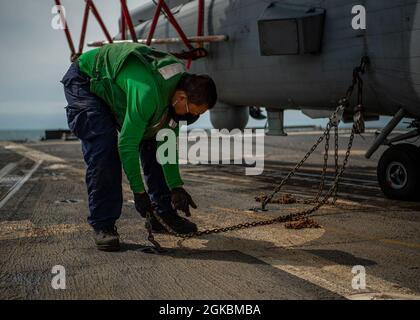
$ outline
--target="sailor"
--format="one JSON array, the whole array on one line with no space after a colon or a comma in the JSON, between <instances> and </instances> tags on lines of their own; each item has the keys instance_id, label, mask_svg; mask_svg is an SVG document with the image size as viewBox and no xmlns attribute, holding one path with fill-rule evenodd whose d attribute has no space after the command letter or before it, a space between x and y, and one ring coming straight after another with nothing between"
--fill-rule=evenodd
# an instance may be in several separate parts
<instances>
[{"instance_id":1,"label":"sailor","mask_svg":"<svg viewBox=\"0 0 420 320\"><path fill-rule=\"evenodd\" d=\"M173 55L136 43L109 44L84 53L72 64L62 80L67 103L66 112L69 128L81 141L83 156L87 166L86 175L89 209L88 222L94 230L96 247L100 250L109 251L116 251L120 249L119 236L115 224L121 214L123 201L121 164L127 177L131 189L134 195L135 207L142 217L153 211L176 232L186 234L197 230L197 225L177 214L177 209L189 215L190 207L197 208L191 196L183 187L183 182L180 175L177 154L175 163L159 163L157 156L157 149L162 142L156 141L156 133L162 129L173 130L178 137L180 119L191 123L216 104L217 96L215 82L208 75L197 75L186 73L183 64ZM164 228L152 214L151 224L154 232L163 232ZM140 161L147 188L146 192L140 169Z\"/></svg>"}]
</instances>

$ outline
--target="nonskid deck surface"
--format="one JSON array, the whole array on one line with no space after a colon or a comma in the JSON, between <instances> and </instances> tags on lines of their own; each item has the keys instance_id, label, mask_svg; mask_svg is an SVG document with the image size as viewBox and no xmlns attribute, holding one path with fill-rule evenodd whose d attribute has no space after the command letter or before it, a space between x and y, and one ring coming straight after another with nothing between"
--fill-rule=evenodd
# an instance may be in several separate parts
<instances>
[{"instance_id":1,"label":"nonskid deck surface","mask_svg":"<svg viewBox=\"0 0 420 320\"><path fill-rule=\"evenodd\" d=\"M98 252L94 247L91 230L86 222L87 210L87 198L84 182L84 167L79 142L54 141L22 144L0 141L0 299L116 298L121 299L390 299L420 298L420 204L385 200L376 181L376 165L379 153L371 160L364 159L364 150L372 143L373 135L367 135L366 140L356 138L349 170L345 175L339 190L339 201L337 205L323 207L313 218L323 227L319 229L290 230L281 225L275 225L182 241L168 235L156 235L156 239L169 251L160 255L148 254L142 251L148 244L143 219L135 212L128 184L124 182L124 204L122 216L117 225L122 238L122 251L117 253ZM265 137L265 170L261 176L246 176L243 165L182 165L182 173L186 186L199 206L198 210L194 210L192 219L201 229L259 220L296 211L309 205L271 205L268 213L252 213L248 209L256 206L254 197L273 188L301 158L317 137L316 133L290 135L286 138ZM300 198L308 198L317 192L322 161L322 147L284 190ZM54 290L52 268L56 265L64 266L66 274L66 290ZM354 266L363 266L366 271L366 289L353 289ZM340 139L340 156L346 145L346 136Z\"/></svg>"}]
</instances>

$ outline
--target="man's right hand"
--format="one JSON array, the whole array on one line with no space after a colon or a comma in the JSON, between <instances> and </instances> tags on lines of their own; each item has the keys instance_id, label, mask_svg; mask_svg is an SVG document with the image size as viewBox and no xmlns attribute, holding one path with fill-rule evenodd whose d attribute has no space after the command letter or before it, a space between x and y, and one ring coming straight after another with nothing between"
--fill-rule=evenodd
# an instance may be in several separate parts
<instances>
[{"instance_id":1,"label":"man's right hand","mask_svg":"<svg viewBox=\"0 0 420 320\"><path fill-rule=\"evenodd\" d=\"M142 217L146 218L146 216L147 212L152 213L152 207L150 199L147 193L143 192L144 193L134 193L134 197L135 207Z\"/></svg>"}]
</instances>

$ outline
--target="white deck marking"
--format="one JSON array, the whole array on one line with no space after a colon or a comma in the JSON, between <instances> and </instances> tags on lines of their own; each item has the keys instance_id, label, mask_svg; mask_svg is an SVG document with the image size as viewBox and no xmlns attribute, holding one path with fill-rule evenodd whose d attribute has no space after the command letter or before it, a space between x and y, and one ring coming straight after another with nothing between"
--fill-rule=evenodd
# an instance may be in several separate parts
<instances>
[{"instance_id":1,"label":"white deck marking","mask_svg":"<svg viewBox=\"0 0 420 320\"><path fill-rule=\"evenodd\" d=\"M85 184L85 170L76 168L70 165L65 159L55 156L49 154L26 146L8 142L6 143L0 141L0 145L7 149L11 150L16 153L32 160L36 162L43 161L53 163L48 169L55 170L67 170L79 176L81 180ZM130 187L125 183L122 185L124 192L131 192ZM65 168L62 166L66 166Z\"/></svg>"},{"instance_id":2,"label":"white deck marking","mask_svg":"<svg viewBox=\"0 0 420 320\"><path fill-rule=\"evenodd\" d=\"M6 175L10 172L15 168L17 164L15 163L9 163L0 170L0 180Z\"/></svg>"},{"instance_id":3,"label":"white deck marking","mask_svg":"<svg viewBox=\"0 0 420 320\"><path fill-rule=\"evenodd\" d=\"M313 253L309 250L301 247L320 238L325 234L326 229L313 229L302 232L298 232L285 229L279 231L279 225L260 227L258 231L254 230L244 230L226 234L221 238L197 238L185 240L176 240L176 246L184 248L202 249L218 251L229 250L236 250L260 260L275 268L351 300L360 299L364 300L375 299L420 299L420 294L408 287L404 287L377 274L374 267L366 266L366 282L367 286L365 290L357 290L352 288L352 280L354 276L352 272L352 265L345 263L341 264L337 262ZM384 239L375 238L364 235L358 234L356 241L371 241L373 246L380 244ZM248 212L217 207L212 207L212 209L224 211L227 215L232 214L236 215L244 213L248 216ZM198 221L210 228L217 227L200 214ZM168 244L174 239L168 239Z\"/></svg>"},{"instance_id":4,"label":"white deck marking","mask_svg":"<svg viewBox=\"0 0 420 320\"><path fill-rule=\"evenodd\" d=\"M39 167L43 161L44 160L39 160L41 161L37 161L27 174L21 179L14 184L9 190L0 202L0 210L7 202L29 179L32 175Z\"/></svg>"},{"instance_id":5,"label":"white deck marking","mask_svg":"<svg viewBox=\"0 0 420 320\"><path fill-rule=\"evenodd\" d=\"M36 150L25 146L13 143L9 143L5 145L4 146L5 149L10 150L14 152L32 160L35 161L43 160L43 161L59 163L66 162L64 159Z\"/></svg>"},{"instance_id":6,"label":"white deck marking","mask_svg":"<svg viewBox=\"0 0 420 320\"><path fill-rule=\"evenodd\" d=\"M301 252L297 254L292 253L290 257L283 259L269 256L270 252L259 252L251 251L247 253L267 263L276 268L291 274L325 289L338 294L348 299L353 300L361 299L368 300L376 298L383 299L387 296L391 299L394 297L403 296L407 299L411 299L416 300L420 299L418 293L408 288L399 286L395 283L369 273L369 268L367 268L367 289L359 291L352 289L351 282L353 275L351 271L352 267L333 263L322 258L317 257L313 255ZM293 263L289 263L288 258Z\"/></svg>"}]
</instances>

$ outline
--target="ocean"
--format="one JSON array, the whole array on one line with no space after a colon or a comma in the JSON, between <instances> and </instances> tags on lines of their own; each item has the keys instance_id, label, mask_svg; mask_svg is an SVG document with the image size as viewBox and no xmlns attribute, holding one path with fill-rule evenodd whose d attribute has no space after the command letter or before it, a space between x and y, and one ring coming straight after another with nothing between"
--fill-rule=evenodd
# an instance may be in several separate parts
<instances>
[{"instance_id":1,"label":"ocean","mask_svg":"<svg viewBox=\"0 0 420 320\"><path fill-rule=\"evenodd\" d=\"M8 130L0 130L0 141L39 141L43 139L45 135L45 129L22 129L16 130L10 129ZM286 111L285 116L285 120L286 130L288 126L301 126L314 125L323 127L327 124L327 120L323 119L319 120L312 120L302 114L298 111ZM188 127L192 129L199 128L209 129L212 128L208 113L206 113L195 123L191 126ZM367 128L382 128L389 121L390 117L382 117L380 121L366 123ZM262 128L266 125L266 120L260 121L250 119L247 127L254 128ZM402 122L399 127L407 128L407 127L402 120ZM344 128L351 127L350 123L342 126ZM68 130L68 128L60 128L63 129ZM56 128L49 128L55 130Z\"/></svg>"},{"instance_id":2,"label":"ocean","mask_svg":"<svg viewBox=\"0 0 420 320\"><path fill-rule=\"evenodd\" d=\"M42 130L39 129L35 130L0 130L0 141L34 141L34 142L42 140L42 139L45 135L45 130Z\"/></svg>"}]
</instances>

